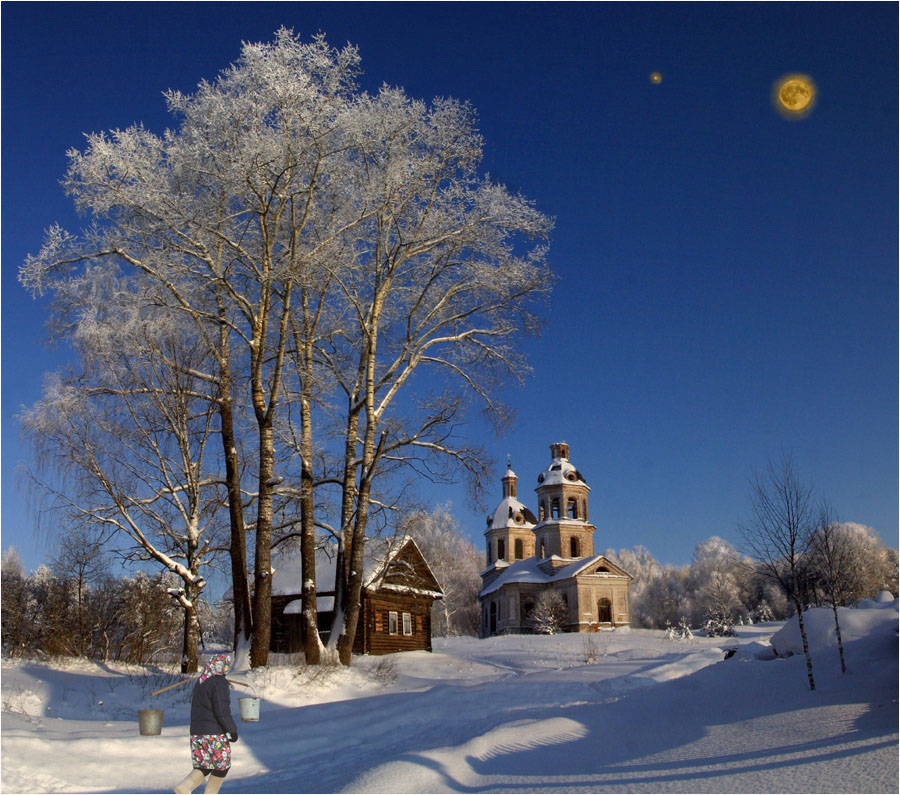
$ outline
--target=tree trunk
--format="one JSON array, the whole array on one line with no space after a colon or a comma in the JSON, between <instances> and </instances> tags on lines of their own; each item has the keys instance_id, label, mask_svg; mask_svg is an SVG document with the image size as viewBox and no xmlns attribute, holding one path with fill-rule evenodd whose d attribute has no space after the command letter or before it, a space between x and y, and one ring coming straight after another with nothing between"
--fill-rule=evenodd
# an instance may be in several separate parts
<instances>
[{"instance_id":1,"label":"tree trunk","mask_svg":"<svg viewBox=\"0 0 900 795\"><path fill-rule=\"evenodd\" d=\"M260 447L259 464L259 488L255 553L253 610L253 633L250 652L251 666L255 668L265 666L268 658L271 630L271 547L273 498L271 481L274 473L274 436L270 421L266 420L260 427L259 440Z\"/></svg>"},{"instance_id":2,"label":"tree trunk","mask_svg":"<svg viewBox=\"0 0 900 795\"><path fill-rule=\"evenodd\" d=\"M303 353L304 376L301 385L301 534L302 617L305 646L305 656L307 665L317 665L320 661L322 646L318 631L316 593L317 589L315 559L315 538L313 465L311 376L312 372L312 346L307 330Z\"/></svg>"},{"instance_id":3,"label":"tree trunk","mask_svg":"<svg viewBox=\"0 0 900 795\"><path fill-rule=\"evenodd\" d=\"M843 650L841 633L838 616L838 610L834 593L832 593L832 604L834 616L837 640L842 673L846 673L846 668Z\"/></svg>"},{"instance_id":4,"label":"tree trunk","mask_svg":"<svg viewBox=\"0 0 900 795\"><path fill-rule=\"evenodd\" d=\"M230 553L234 615L234 642L233 647L236 651L241 642L249 640L252 630L252 619L250 593L246 565L246 537L241 496L239 465L233 427L233 417L230 390L230 380L225 375L222 385L222 396L219 408L221 427L221 435L224 453L230 525Z\"/></svg>"},{"instance_id":5,"label":"tree trunk","mask_svg":"<svg viewBox=\"0 0 900 795\"><path fill-rule=\"evenodd\" d=\"M795 581L794 598L795 609L797 610L799 628L801 636L803 649L806 660L809 685L811 691L815 691L815 682L814 682L812 661L809 649L808 640L803 619L803 611L801 602L799 597L796 593L796 583Z\"/></svg>"},{"instance_id":6,"label":"tree trunk","mask_svg":"<svg viewBox=\"0 0 900 795\"><path fill-rule=\"evenodd\" d=\"M199 624L196 601L199 595L192 589L188 589L186 595L192 606L183 608L184 614L183 645L181 663L181 673L195 673L198 669L199 654L198 652Z\"/></svg>"}]
</instances>

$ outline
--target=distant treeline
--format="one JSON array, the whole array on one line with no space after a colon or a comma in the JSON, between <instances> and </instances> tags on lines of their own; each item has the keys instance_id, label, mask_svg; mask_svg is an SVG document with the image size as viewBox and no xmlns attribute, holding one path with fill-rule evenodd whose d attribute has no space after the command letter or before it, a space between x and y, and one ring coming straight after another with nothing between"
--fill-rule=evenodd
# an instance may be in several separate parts
<instances>
[{"instance_id":1,"label":"distant treeline","mask_svg":"<svg viewBox=\"0 0 900 795\"><path fill-rule=\"evenodd\" d=\"M784 586L788 573L780 581L758 563L742 555L728 542L713 536L696 547L690 564L681 567L658 563L643 546L615 551L610 549L604 553L634 577L629 594L632 627L660 629L677 625L683 617L691 627L702 628L710 621L733 623L786 619L795 611ZM837 580L834 590L838 606L852 606L860 599L873 597L883 589L898 595L898 552L883 543L872 528L854 523L843 523L836 529L836 536L842 550L840 571L830 573ZM810 606L831 605L828 570L814 538L802 560L800 587L802 605Z\"/></svg>"},{"instance_id":2,"label":"distant treeline","mask_svg":"<svg viewBox=\"0 0 900 795\"><path fill-rule=\"evenodd\" d=\"M15 549L11 548L4 552L2 560L2 590L0 608L2 615L2 653L7 657L66 656L141 664L176 661L181 655L183 628L182 611L168 591L178 584L175 576L165 572L150 575L140 572L132 577L114 577L102 567L88 566L81 570L69 570L57 560L52 567L44 565L26 576ZM208 606L204 606L208 640L221 629L219 621ZM231 634L225 617L225 634Z\"/></svg>"}]
</instances>

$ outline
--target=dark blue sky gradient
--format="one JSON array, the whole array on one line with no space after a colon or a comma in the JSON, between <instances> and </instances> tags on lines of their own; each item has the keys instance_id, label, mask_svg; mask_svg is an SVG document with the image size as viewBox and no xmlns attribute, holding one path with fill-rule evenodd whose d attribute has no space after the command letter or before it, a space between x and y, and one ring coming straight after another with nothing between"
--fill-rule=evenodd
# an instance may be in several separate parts
<instances>
[{"instance_id":1,"label":"dark blue sky gradient","mask_svg":"<svg viewBox=\"0 0 900 795\"><path fill-rule=\"evenodd\" d=\"M46 539L37 539L16 470L27 459L13 416L39 396L41 377L63 355L40 345L45 312L17 285L17 269L54 220L71 229L79 223L59 186L68 148L82 146L82 134L141 122L157 132L172 124L160 93L169 87L189 91L237 58L241 40L269 40L281 24L307 36L323 30L333 45L359 45L367 90L385 83L400 85L413 97L455 96L476 106L485 142L484 170L556 218L550 262L559 276L542 338L522 343L535 370L523 389L511 387L506 397L519 413L505 437L488 443L498 465L509 452L520 479L519 496L534 507L533 488L554 440L570 442L572 459L588 480L598 549L644 544L663 562L687 563L696 543L713 534L737 542L736 522L746 509L748 477L786 450L845 519L871 525L892 545L897 544L898 490L898 84L898 6L892 3L562 4L294 4L72 4L4 3L2 15L2 545L17 545L29 569L48 557ZM802 121L787 121L771 106L771 86L790 71L812 75L820 93L814 111ZM482 548L483 512L471 510L461 487L422 490L431 502L453 501L454 512ZM467 431L481 439L486 431L475 423ZM658 86L648 80L654 70L664 75Z\"/></svg>"}]
</instances>

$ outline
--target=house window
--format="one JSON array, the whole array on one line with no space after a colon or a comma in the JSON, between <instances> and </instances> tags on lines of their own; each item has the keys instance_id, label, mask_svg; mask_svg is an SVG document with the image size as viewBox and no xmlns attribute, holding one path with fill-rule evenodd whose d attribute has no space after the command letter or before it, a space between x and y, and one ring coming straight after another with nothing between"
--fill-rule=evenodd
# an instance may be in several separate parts
<instances>
[{"instance_id":1,"label":"house window","mask_svg":"<svg viewBox=\"0 0 900 795\"><path fill-rule=\"evenodd\" d=\"M407 636L411 636L413 634L412 625L411 614L405 612L402 614L403 628L403 635Z\"/></svg>"},{"instance_id":2,"label":"house window","mask_svg":"<svg viewBox=\"0 0 900 795\"><path fill-rule=\"evenodd\" d=\"M389 634L394 635L398 634L398 613L390 610L389 615Z\"/></svg>"},{"instance_id":3,"label":"house window","mask_svg":"<svg viewBox=\"0 0 900 795\"><path fill-rule=\"evenodd\" d=\"M498 560L505 560L505 552L506 554L505 545L505 541L502 539L498 539L497 544L497 556Z\"/></svg>"},{"instance_id":4,"label":"house window","mask_svg":"<svg viewBox=\"0 0 900 795\"><path fill-rule=\"evenodd\" d=\"M516 539L514 547L515 551L515 560L522 560L524 557L524 548L522 539Z\"/></svg>"},{"instance_id":5,"label":"house window","mask_svg":"<svg viewBox=\"0 0 900 795\"><path fill-rule=\"evenodd\" d=\"M570 557L575 558L579 557L579 548L578 541L576 537L571 537L570 542Z\"/></svg>"}]
</instances>

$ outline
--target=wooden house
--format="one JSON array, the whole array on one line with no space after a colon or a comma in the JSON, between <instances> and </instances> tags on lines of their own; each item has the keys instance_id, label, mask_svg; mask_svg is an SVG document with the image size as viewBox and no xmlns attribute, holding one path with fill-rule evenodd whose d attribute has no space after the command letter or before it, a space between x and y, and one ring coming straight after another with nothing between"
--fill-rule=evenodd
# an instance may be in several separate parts
<instances>
[{"instance_id":1,"label":"wooden house","mask_svg":"<svg viewBox=\"0 0 900 795\"><path fill-rule=\"evenodd\" d=\"M397 539L368 539L366 546L362 598L353 651L359 654L382 654L411 650L431 650L431 609L435 600L443 597L440 586L415 542L409 536ZM303 649L301 617L302 605L299 552L273 554L272 617L271 652L295 653ZM333 616L336 555L333 546L317 550L316 568L318 623L323 642L327 642Z\"/></svg>"}]
</instances>

